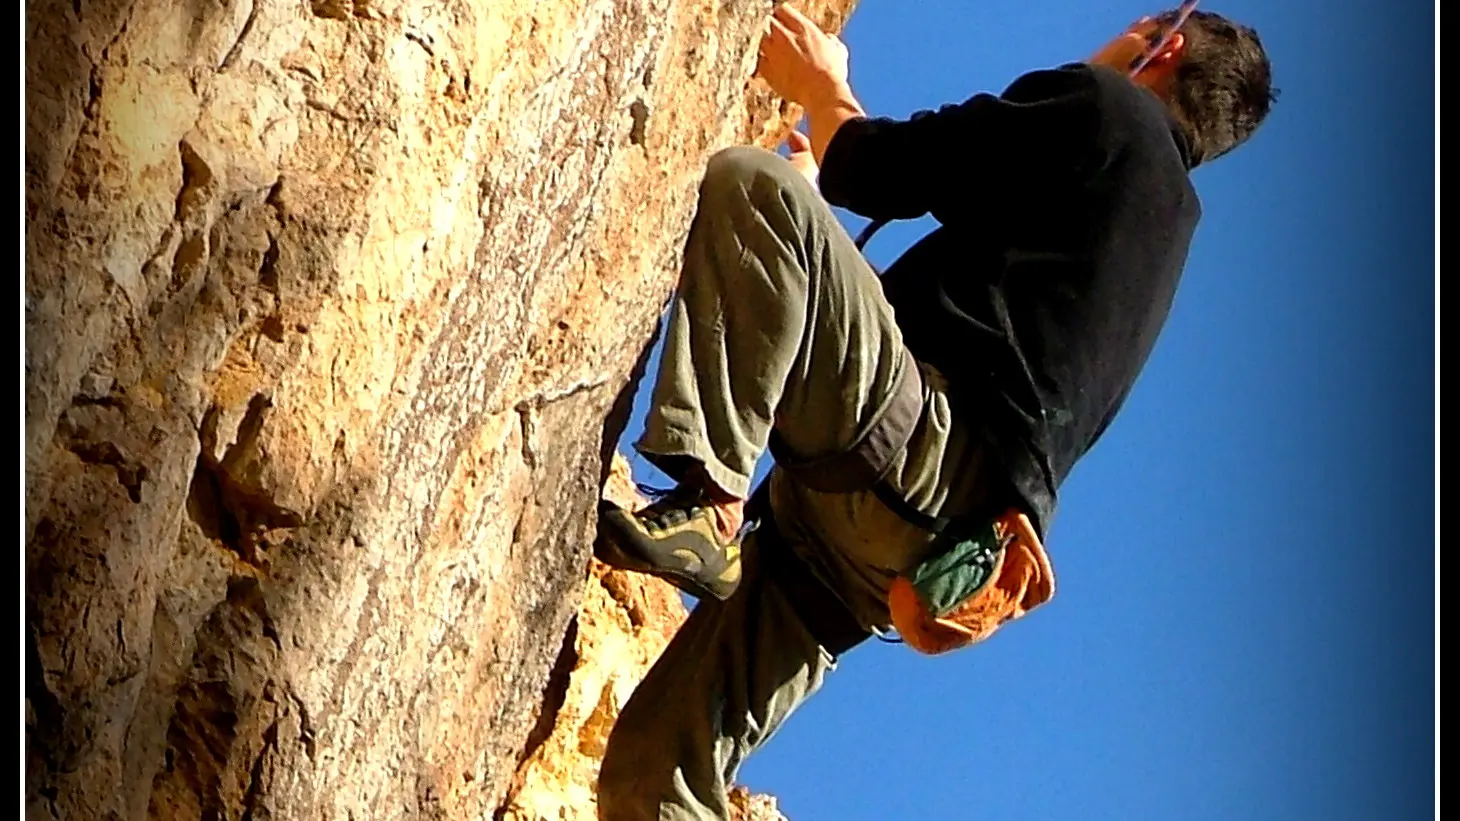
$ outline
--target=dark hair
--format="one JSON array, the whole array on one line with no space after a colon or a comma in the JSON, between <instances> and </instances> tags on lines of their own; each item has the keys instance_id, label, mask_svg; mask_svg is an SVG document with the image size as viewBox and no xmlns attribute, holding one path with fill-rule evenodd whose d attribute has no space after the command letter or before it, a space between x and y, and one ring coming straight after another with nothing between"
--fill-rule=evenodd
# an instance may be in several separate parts
<instances>
[{"instance_id":1,"label":"dark hair","mask_svg":"<svg viewBox=\"0 0 1460 821\"><path fill-rule=\"evenodd\" d=\"M1190 132L1194 165L1208 162L1222 156L1247 140L1264 121L1279 93L1271 84L1271 63L1255 30L1233 22L1214 12L1196 10L1180 28L1186 42L1181 62L1176 71L1170 99L1178 117ZM1157 16L1162 23L1169 23L1176 16L1174 11Z\"/></svg>"}]
</instances>

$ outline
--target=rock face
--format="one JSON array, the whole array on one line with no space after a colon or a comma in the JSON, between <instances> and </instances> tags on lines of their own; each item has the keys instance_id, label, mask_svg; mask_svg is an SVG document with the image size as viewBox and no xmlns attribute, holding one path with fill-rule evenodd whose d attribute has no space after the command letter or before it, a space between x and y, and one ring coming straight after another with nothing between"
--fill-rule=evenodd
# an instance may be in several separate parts
<instances>
[{"instance_id":1,"label":"rock face","mask_svg":"<svg viewBox=\"0 0 1460 821\"><path fill-rule=\"evenodd\" d=\"M533 737L499 814L498 821L597 821L595 797L597 773L612 725L629 696L687 615L676 591L663 582L609 568L591 559L590 576L579 615L570 629L572 651L561 656L541 715L552 717L551 728L540 725L547 738ZM737 821L784 821L772 798L739 789L731 795Z\"/></svg>"},{"instance_id":2,"label":"rock face","mask_svg":"<svg viewBox=\"0 0 1460 821\"><path fill-rule=\"evenodd\" d=\"M538 723L496 821L596 821L596 777L612 726L626 701L688 614L679 594L668 584L646 576L615 571L593 559L581 607L548 686ZM738 821L781 821L772 798L752 796L742 789L732 795ZM616 456L603 495L627 507L642 504L630 480L627 462Z\"/></svg>"},{"instance_id":3,"label":"rock face","mask_svg":"<svg viewBox=\"0 0 1460 821\"><path fill-rule=\"evenodd\" d=\"M588 561L593 506L624 419L634 372L674 278L704 159L728 143L775 144L794 115L748 78L768 0L39 0L26 5L25 459L27 808L30 818L479 819L531 799L532 759L553 736L565 672L579 672L588 619L573 619L585 594L634 599ZM813 19L839 30L852 0L802 0Z\"/></svg>"}]
</instances>

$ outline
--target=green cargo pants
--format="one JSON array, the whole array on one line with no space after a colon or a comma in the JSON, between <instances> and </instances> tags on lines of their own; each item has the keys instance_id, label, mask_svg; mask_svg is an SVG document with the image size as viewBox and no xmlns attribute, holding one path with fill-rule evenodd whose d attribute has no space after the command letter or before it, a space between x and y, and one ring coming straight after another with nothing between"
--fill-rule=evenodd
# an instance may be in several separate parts
<instances>
[{"instance_id":1,"label":"green cargo pants","mask_svg":"<svg viewBox=\"0 0 1460 821\"><path fill-rule=\"evenodd\" d=\"M737 146L712 157L702 183L646 424L636 449L675 477L688 461L699 462L720 488L743 497L773 428L792 453L811 459L847 448L879 418L905 365L901 333L877 277L817 191L783 159L769 151ZM838 660L814 638L782 580L761 568L757 532L747 538L743 582L729 601L701 601L625 706L613 730L599 776L599 816L602 821L704 821L728 818L728 791L743 760L772 736L797 707L818 690ZM790 550L841 599L863 628L889 627L885 595L892 579L927 556L932 536L904 522L869 492L819 494L772 469L770 495L781 537L771 548ZM892 467L889 484L925 513L962 514L982 505L975 439L957 423L946 383L938 371L922 364L923 410L911 440Z\"/></svg>"}]
</instances>

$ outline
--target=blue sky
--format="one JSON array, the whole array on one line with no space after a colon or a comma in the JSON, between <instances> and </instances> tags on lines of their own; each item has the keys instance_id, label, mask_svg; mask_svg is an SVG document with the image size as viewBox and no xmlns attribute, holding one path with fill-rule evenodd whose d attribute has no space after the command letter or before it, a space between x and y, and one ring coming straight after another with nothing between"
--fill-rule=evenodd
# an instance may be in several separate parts
<instances>
[{"instance_id":1,"label":"blue sky","mask_svg":"<svg viewBox=\"0 0 1460 821\"><path fill-rule=\"evenodd\" d=\"M1409 0L1229 0L1202 5L1256 26L1273 59L1281 100L1253 142L1193 174L1205 211L1170 321L1124 412L1066 483L1048 541L1061 587L1052 602L978 647L931 660L900 646L868 642L847 656L822 690L740 772L744 784L776 795L791 821L899 819L1035 819L1203 821L1426 819L1434 817L1436 532L1434 7ZM843 35L852 53L852 86L870 113L897 116L1003 87L1021 72L1083 57L1134 19L1161 8L1124 0L862 0ZM930 226L919 221L886 227L866 249L873 262L885 266ZM624 445L641 429L646 384ZM641 480L658 481L640 458L633 459ZM854 233L864 222L844 214Z\"/></svg>"}]
</instances>

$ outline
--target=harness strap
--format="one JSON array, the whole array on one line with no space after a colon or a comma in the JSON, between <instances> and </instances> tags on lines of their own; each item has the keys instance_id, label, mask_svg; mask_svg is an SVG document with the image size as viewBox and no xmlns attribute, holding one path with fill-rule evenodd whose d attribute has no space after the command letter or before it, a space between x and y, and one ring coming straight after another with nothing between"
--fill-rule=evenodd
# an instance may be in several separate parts
<instances>
[{"instance_id":1,"label":"harness strap","mask_svg":"<svg viewBox=\"0 0 1460 821\"><path fill-rule=\"evenodd\" d=\"M911 504L884 479L893 461L901 453L909 441L923 410L922 379L916 361L904 348L904 368L890 399L862 438L847 450L811 460L802 459L793 454L773 429L768 445L778 466L799 483L822 493L846 493L871 489L881 502L909 524L935 534L942 534L954 524L954 518L928 515Z\"/></svg>"},{"instance_id":2,"label":"harness strap","mask_svg":"<svg viewBox=\"0 0 1460 821\"><path fill-rule=\"evenodd\" d=\"M878 484L911 438L923 409L922 378L916 361L904 347L902 369L890 398L862 437L847 450L813 459L801 458L792 452L773 428L767 444L776 463L799 482L816 491L828 493L843 493L864 490Z\"/></svg>"},{"instance_id":3,"label":"harness strap","mask_svg":"<svg viewBox=\"0 0 1460 821\"><path fill-rule=\"evenodd\" d=\"M872 488L873 494L888 508L905 521L914 526L937 535L942 535L951 528L955 520L950 517L928 515L911 504L886 481L879 481Z\"/></svg>"},{"instance_id":4,"label":"harness strap","mask_svg":"<svg viewBox=\"0 0 1460 821\"><path fill-rule=\"evenodd\" d=\"M894 459L905 449L923 412L923 384L918 363L906 348L902 349L903 365L889 400L860 439L846 450L814 459L803 459L792 452L773 428L767 444L778 466L797 482L819 492L840 493L872 489L881 502L908 523L940 535L954 524L952 518L929 516L912 505L884 480ZM859 622L844 603L783 540L774 518L769 497L769 479L760 483L746 503L746 520L755 522L758 558L768 578L782 589L813 637L835 658L874 635ZM877 220L854 241L859 250L888 220Z\"/></svg>"}]
</instances>

